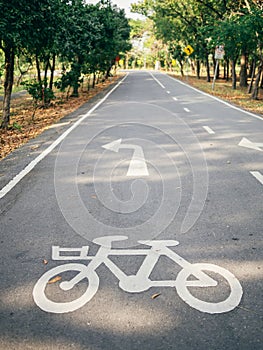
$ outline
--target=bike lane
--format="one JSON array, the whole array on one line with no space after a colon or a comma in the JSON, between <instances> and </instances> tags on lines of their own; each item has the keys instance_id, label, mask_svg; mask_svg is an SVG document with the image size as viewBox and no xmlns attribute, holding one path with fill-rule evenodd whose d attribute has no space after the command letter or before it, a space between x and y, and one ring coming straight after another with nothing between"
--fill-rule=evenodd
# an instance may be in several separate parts
<instances>
[{"instance_id":1,"label":"bike lane","mask_svg":"<svg viewBox=\"0 0 263 350\"><path fill-rule=\"evenodd\" d=\"M42 274L63 263L75 264L62 276L63 281L74 277L74 267L85 274L87 259L69 261L65 258L52 261L51 246L73 247L89 246L89 256L96 256L99 246L91 241L102 236L125 235L129 239L114 243L119 256L110 259L128 275L135 275L143 265L143 256L133 256L133 251L147 247L136 243L140 240L179 240L181 245L170 248L192 263L211 263L228 268L229 262L235 273L236 266L229 252L218 250L223 241L218 238L214 244L210 236L205 235L204 221L198 222L200 215L206 215L206 203L208 186L206 160L196 137L184 120L181 106L176 106L170 112L170 100L147 72L128 76L119 89L97 110L67 137L58 150L52 151L18 186L6 201L2 219L3 237L2 242L3 294L2 346L6 348L53 348L66 349L72 346L82 349L173 349L177 346L183 349L201 349L208 346L212 349L239 349L246 346L258 347L260 343L258 316L241 304L237 308L242 293L239 289L231 312L223 313L203 312L188 304L176 292L174 285L164 288L162 281L175 281L181 269L179 264L162 257L149 278L160 282L149 290L135 291L138 280L120 285L113 267L105 266L102 260L96 271L100 277L98 290L93 299L71 313L64 313L58 305L57 311L46 312L37 307L32 297L33 289ZM47 297L58 303L68 303L82 297L87 287L85 278L70 291L59 290L59 281L50 283L45 292ZM222 278L218 287L203 288L196 291L196 299L208 299L212 304L222 302L230 293L229 286ZM98 281L94 274L91 284L95 291ZM143 149L143 154L133 155L138 148ZM140 283L149 277L142 274ZM122 257L121 249L129 250ZM198 201L193 201L193 193L197 197ZM149 262L143 271L149 269ZM129 166L133 169L130 177ZM159 254L157 247L154 257Z\"/></svg>"}]
</instances>

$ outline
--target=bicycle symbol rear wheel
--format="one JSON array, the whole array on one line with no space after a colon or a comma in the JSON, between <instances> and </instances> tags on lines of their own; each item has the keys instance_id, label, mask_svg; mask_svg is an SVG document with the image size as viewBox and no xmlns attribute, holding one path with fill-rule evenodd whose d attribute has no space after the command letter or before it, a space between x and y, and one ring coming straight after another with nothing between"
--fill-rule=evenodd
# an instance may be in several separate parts
<instances>
[{"instance_id":1,"label":"bicycle symbol rear wheel","mask_svg":"<svg viewBox=\"0 0 263 350\"><path fill-rule=\"evenodd\" d=\"M239 305L243 293L242 288L238 280L232 273L225 269L219 266L211 264L203 263L197 263L191 265L191 269L182 269L179 273L176 280L176 287L178 295L180 296L182 300L192 307L202 312L213 314L229 312ZM188 287L191 287L191 283L188 279L190 275L195 276L196 271L208 272L212 272L220 275L226 280L230 288L230 292L228 297L224 300L219 302L208 302L201 300L192 294ZM202 282L198 285L196 280L193 282L192 287L196 287L205 288L205 286L202 286ZM219 288L218 286L215 288Z\"/></svg>"},{"instance_id":2,"label":"bicycle symbol rear wheel","mask_svg":"<svg viewBox=\"0 0 263 350\"><path fill-rule=\"evenodd\" d=\"M44 311L52 313L65 313L74 311L80 308L86 304L96 293L98 289L99 285L99 278L96 272L91 270L87 271L87 266L80 264L65 264L54 268L48 271L42 275L35 285L33 291L33 297L36 304ZM72 301L66 302L56 302L49 299L46 294L46 288L50 280L55 277L65 272L71 271L81 273L88 282L87 288L83 294L77 298ZM65 289L60 287L61 290L67 290ZM69 282L61 282L65 284Z\"/></svg>"}]
</instances>

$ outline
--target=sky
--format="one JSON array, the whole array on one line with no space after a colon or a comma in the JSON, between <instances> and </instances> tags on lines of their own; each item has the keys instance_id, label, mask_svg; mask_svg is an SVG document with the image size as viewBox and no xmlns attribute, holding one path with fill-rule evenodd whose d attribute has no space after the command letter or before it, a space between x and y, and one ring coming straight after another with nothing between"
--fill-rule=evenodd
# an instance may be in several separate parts
<instances>
[{"instance_id":1,"label":"sky","mask_svg":"<svg viewBox=\"0 0 263 350\"><path fill-rule=\"evenodd\" d=\"M128 18L132 18L136 19L141 17L137 14L134 14L130 12L131 3L135 3L139 1L137 0L112 0L112 3L117 5L119 8L124 9L125 9L126 14ZM97 0L87 0L88 3L96 3L99 1Z\"/></svg>"}]
</instances>

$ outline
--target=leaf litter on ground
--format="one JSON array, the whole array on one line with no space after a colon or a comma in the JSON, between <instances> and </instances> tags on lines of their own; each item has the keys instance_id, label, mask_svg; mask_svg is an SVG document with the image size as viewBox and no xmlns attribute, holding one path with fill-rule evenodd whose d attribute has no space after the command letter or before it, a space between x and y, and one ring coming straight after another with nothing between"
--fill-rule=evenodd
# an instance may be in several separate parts
<instances>
[{"instance_id":1,"label":"leaf litter on ground","mask_svg":"<svg viewBox=\"0 0 263 350\"><path fill-rule=\"evenodd\" d=\"M80 89L79 97L71 97L67 100L65 99L62 103L63 94L59 92L56 93L56 99L46 108L38 108L33 119L32 116L34 108L31 97L27 94L24 95L11 101L11 112L9 128L6 130L0 128L0 160L4 158L13 151L37 136L57 122L65 116L76 110L81 106L120 78L120 75L117 75L102 83L99 83L95 88L88 91L83 89Z\"/></svg>"}]
</instances>

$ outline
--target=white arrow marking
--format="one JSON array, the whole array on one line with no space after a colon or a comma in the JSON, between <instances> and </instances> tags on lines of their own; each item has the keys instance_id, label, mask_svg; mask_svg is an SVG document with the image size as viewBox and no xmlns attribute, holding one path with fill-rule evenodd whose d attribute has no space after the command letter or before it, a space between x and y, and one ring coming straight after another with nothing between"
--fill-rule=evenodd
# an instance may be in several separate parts
<instances>
[{"instance_id":1,"label":"white arrow marking","mask_svg":"<svg viewBox=\"0 0 263 350\"><path fill-rule=\"evenodd\" d=\"M134 151L133 156L130 162L129 168L126 176L132 177L136 177L149 176L149 174L142 147L137 145L126 144L122 144L122 139L118 139L110 143L103 146L102 145L103 148L118 153L121 148L124 149L133 149Z\"/></svg>"},{"instance_id":2,"label":"white arrow marking","mask_svg":"<svg viewBox=\"0 0 263 350\"><path fill-rule=\"evenodd\" d=\"M247 139L248 138L243 138L239 144L239 146L248 148L260 151L263 151L260 147L263 147L263 143L254 143Z\"/></svg>"},{"instance_id":3,"label":"white arrow marking","mask_svg":"<svg viewBox=\"0 0 263 350\"><path fill-rule=\"evenodd\" d=\"M258 171L252 171L250 172L263 186L263 175Z\"/></svg>"},{"instance_id":4,"label":"white arrow marking","mask_svg":"<svg viewBox=\"0 0 263 350\"><path fill-rule=\"evenodd\" d=\"M112 142L102 146L103 149L104 147L104 149L112 151L117 153L117 151L118 153L121 145L122 139L117 139L119 140L116 140Z\"/></svg>"}]
</instances>

